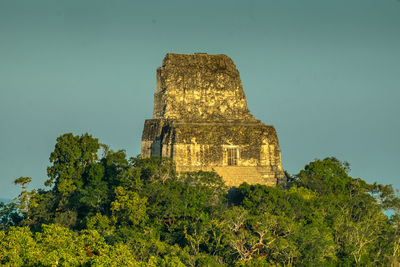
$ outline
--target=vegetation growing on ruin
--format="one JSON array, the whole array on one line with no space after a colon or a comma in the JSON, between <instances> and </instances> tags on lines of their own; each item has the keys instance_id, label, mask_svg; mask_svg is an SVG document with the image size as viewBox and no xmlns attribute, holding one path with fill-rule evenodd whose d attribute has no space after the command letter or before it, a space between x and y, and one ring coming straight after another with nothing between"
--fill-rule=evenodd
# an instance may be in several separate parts
<instances>
[{"instance_id":1,"label":"vegetation growing on ruin","mask_svg":"<svg viewBox=\"0 0 400 267\"><path fill-rule=\"evenodd\" d=\"M58 138L47 169L49 178L46 182L47 189L28 191L26 185L31 181L31 177L21 177L15 180L15 184L21 186L21 193L12 204L0 203L0 264L15 266L66 266L87 265L126 266L361 266L386 266L397 263L400 258L400 201L390 185L370 184L361 179L349 176L349 165L334 158L312 161L290 179L287 188L243 184L236 188L227 188L220 177L214 173L199 172L176 175L172 160L157 158L143 159L139 157L127 159L124 151L113 151L88 134L80 136L65 134ZM391 210L392 216L385 215L384 210Z\"/></svg>"}]
</instances>

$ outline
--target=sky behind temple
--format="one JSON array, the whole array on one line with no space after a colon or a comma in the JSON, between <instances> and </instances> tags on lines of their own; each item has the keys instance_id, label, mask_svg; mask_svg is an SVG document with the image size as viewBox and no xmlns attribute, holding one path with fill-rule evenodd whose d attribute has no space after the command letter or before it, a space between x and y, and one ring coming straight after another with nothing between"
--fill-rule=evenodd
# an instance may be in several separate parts
<instances>
[{"instance_id":1,"label":"sky behind temple","mask_svg":"<svg viewBox=\"0 0 400 267\"><path fill-rule=\"evenodd\" d=\"M232 58L240 72L250 111L266 124L274 125L277 131L282 152L283 168L293 175L315 158L334 156L351 164L353 177L360 177L369 182L392 184L399 189L400 137L400 2L396 0L323 0L197 1L69 0L62 1L0 0L0 198L14 198L20 190L11 182L20 176L30 176L34 179L30 188L44 187L49 156L59 135L69 132L79 135L88 132L115 150L126 149L128 156L135 156L140 153L140 143L144 120L152 117L156 77L155 72L167 52L183 53L204 52L211 54L226 54Z\"/></svg>"}]
</instances>

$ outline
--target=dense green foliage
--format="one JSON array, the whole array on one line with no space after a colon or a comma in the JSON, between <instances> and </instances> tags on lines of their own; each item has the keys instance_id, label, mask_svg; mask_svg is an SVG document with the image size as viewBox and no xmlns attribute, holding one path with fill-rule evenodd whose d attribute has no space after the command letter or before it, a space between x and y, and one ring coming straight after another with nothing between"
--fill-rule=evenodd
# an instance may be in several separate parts
<instances>
[{"instance_id":1,"label":"dense green foliage","mask_svg":"<svg viewBox=\"0 0 400 267\"><path fill-rule=\"evenodd\" d=\"M400 203L391 186L367 183L361 179L349 177L349 165L334 158L312 161L294 177L290 177L287 188L243 184L236 188L227 188L217 174L203 171L176 175L172 160L163 158L143 159L139 157L127 159L124 151L113 151L88 134L81 136L66 134L57 138L57 143L50 157L51 164L48 168L47 190L27 191L26 184L31 181L31 177L20 177L14 181L23 189L13 204L0 203L0 264L8 266L104 266L314 266L386 266L397 263L400 258ZM390 209L393 214L390 218L382 212Z\"/></svg>"}]
</instances>

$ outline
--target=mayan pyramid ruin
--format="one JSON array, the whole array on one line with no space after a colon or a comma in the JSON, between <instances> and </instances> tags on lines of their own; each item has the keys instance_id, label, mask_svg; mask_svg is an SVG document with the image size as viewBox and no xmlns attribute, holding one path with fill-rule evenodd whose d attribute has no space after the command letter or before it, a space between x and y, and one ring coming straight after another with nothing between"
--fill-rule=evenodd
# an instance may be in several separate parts
<instances>
[{"instance_id":1,"label":"mayan pyramid ruin","mask_svg":"<svg viewBox=\"0 0 400 267\"><path fill-rule=\"evenodd\" d=\"M281 165L281 154L277 135L273 126L265 125L251 114L247 107L247 103L238 71L232 60L227 55L210 55L202 53L190 54L174 54L170 53L165 56L161 67L157 69L157 79L156 92L154 96L154 106L153 119L146 120L143 132L141 153L142 157L160 156L173 158L178 173L201 170L218 172L228 186L237 186L244 182L251 184L262 184L272 186L285 183L285 175Z\"/></svg>"}]
</instances>

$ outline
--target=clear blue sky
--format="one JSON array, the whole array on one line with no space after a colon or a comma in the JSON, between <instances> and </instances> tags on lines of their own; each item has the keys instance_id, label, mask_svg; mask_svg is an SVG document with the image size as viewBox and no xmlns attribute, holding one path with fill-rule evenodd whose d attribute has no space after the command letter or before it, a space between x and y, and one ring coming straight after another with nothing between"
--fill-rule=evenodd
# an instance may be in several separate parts
<instances>
[{"instance_id":1,"label":"clear blue sky","mask_svg":"<svg viewBox=\"0 0 400 267\"><path fill-rule=\"evenodd\" d=\"M14 198L20 191L11 181L20 176L30 176L34 179L31 188L43 187L50 153L53 149L57 136L67 132L78 134L88 132L115 150L126 149L128 156L136 156L140 151L140 141L144 120L152 117L155 72L167 52L187 53L204 52L211 54L226 54L234 60L240 72L250 111L259 119L276 127L280 141L284 169L294 174L315 158L331 156L351 162L351 176L400 187L399 171L400 155L400 2L396 0L269 0L252 1L214 0L193 1L69 0L63 1L1 0L0 5L0 198Z\"/></svg>"}]
</instances>

